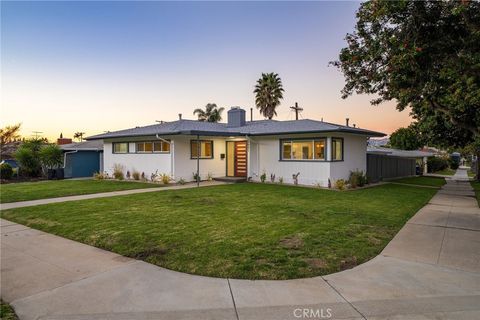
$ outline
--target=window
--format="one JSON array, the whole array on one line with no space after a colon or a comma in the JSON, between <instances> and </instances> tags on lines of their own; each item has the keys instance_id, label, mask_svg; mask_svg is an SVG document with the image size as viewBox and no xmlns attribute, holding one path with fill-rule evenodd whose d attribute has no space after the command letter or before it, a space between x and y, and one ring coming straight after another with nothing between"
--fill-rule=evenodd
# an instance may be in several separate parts
<instances>
[{"instance_id":1,"label":"window","mask_svg":"<svg viewBox=\"0 0 480 320\"><path fill-rule=\"evenodd\" d=\"M128 153L128 143L124 142L120 143L113 143L113 153Z\"/></svg>"},{"instance_id":2,"label":"window","mask_svg":"<svg viewBox=\"0 0 480 320\"><path fill-rule=\"evenodd\" d=\"M212 159L213 157L213 141L203 140L199 140L200 146L200 159ZM197 159L198 157L198 145L197 140L192 140L191 143L191 158L193 159Z\"/></svg>"},{"instance_id":3,"label":"window","mask_svg":"<svg viewBox=\"0 0 480 320\"><path fill-rule=\"evenodd\" d=\"M344 155L343 148L343 139L341 138L332 138L332 161L343 161L343 153Z\"/></svg>"},{"instance_id":4,"label":"window","mask_svg":"<svg viewBox=\"0 0 480 320\"><path fill-rule=\"evenodd\" d=\"M282 141L281 143L282 155L282 160L325 160L325 152L326 140L322 138L322 139Z\"/></svg>"},{"instance_id":5,"label":"window","mask_svg":"<svg viewBox=\"0 0 480 320\"><path fill-rule=\"evenodd\" d=\"M170 144L166 142L162 141L157 141L153 142L137 142L136 145L136 152L139 153L169 153L170 151Z\"/></svg>"}]
</instances>

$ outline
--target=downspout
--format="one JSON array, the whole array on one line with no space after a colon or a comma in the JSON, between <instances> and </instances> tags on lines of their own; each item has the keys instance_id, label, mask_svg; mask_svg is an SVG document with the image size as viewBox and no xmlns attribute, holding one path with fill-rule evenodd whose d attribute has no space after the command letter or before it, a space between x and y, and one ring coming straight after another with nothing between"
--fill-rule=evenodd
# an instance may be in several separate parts
<instances>
[{"instance_id":1,"label":"downspout","mask_svg":"<svg viewBox=\"0 0 480 320\"><path fill-rule=\"evenodd\" d=\"M174 143L165 139L161 138L157 133L155 138L170 145L171 163L171 171L170 176L174 179Z\"/></svg>"},{"instance_id":2,"label":"downspout","mask_svg":"<svg viewBox=\"0 0 480 320\"><path fill-rule=\"evenodd\" d=\"M63 168L64 170L66 166L66 162L67 154L71 154L79 152L77 151L79 150L75 150L73 151L69 151L64 153L64 157Z\"/></svg>"},{"instance_id":3,"label":"downspout","mask_svg":"<svg viewBox=\"0 0 480 320\"><path fill-rule=\"evenodd\" d=\"M200 167L200 150L201 152L200 144L199 135L197 135L197 178L196 176L197 183L197 187L199 187L200 179L199 171Z\"/></svg>"}]
</instances>

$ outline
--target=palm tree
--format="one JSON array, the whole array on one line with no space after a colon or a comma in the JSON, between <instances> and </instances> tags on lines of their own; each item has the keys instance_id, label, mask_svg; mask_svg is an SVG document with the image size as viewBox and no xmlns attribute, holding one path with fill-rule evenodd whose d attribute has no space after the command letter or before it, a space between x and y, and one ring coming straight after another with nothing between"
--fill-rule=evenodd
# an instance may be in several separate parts
<instances>
[{"instance_id":1,"label":"palm tree","mask_svg":"<svg viewBox=\"0 0 480 320\"><path fill-rule=\"evenodd\" d=\"M199 121L216 122L218 122L222 120L222 116L221 115L225 108L221 107L219 109L215 103L209 103L205 106L205 110L198 108L193 111L194 116L196 113Z\"/></svg>"},{"instance_id":2,"label":"palm tree","mask_svg":"<svg viewBox=\"0 0 480 320\"><path fill-rule=\"evenodd\" d=\"M85 132L77 132L75 133L74 134L74 139L78 139L81 143L83 140L83 134L84 136Z\"/></svg>"},{"instance_id":3,"label":"palm tree","mask_svg":"<svg viewBox=\"0 0 480 320\"><path fill-rule=\"evenodd\" d=\"M281 80L278 74L274 73L262 73L261 78L257 82L254 92L255 96L255 103L257 108L264 117L271 119L277 115L275 108L280 105L280 100L283 99L283 93L284 91Z\"/></svg>"}]
</instances>

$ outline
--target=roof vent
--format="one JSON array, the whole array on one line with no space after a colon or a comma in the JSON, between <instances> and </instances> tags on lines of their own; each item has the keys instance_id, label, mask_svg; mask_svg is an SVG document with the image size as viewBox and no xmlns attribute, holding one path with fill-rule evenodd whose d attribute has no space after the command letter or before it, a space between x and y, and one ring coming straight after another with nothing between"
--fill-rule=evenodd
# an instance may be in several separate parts
<instances>
[{"instance_id":1,"label":"roof vent","mask_svg":"<svg viewBox=\"0 0 480 320\"><path fill-rule=\"evenodd\" d=\"M240 127L245 125L246 121L246 114L245 110L244 110L239 107L232 107L228 112L228 127Z\"/></svg>"},{"instance_id":2,"label":"roof vent","mask_svg":"<svg viewBox=\"0 0 480 320\"><path fill-rule=\"evenodd\" d=\"M182 120L182 114L180 113L178 114L179 120Z\"/></svg>"},{"instance_id":3,"label":"roof vent","mask_svg":"<svg viewBox=\"0 0 480 320\"><path fill-rule=\"evenodd\" d=\"M346 125L348 128L349 124L349 118L346 118Z\"/></svg>"}]
</instances>

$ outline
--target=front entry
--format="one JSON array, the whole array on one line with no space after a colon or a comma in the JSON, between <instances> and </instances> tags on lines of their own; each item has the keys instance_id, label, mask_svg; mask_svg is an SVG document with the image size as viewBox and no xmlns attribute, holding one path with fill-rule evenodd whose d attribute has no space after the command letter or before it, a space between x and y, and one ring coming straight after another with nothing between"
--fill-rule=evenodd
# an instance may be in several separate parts
<instances>
[{"instance_id":1,"label":"front entry","mask_svg":"<svg viewBox=\"0 0 480 320\"><path fill-rule=\"evenodd\" d=\"M227 176L234 177L247 177L247 141L227 141Z\"/></svg>"}]
</instances>

